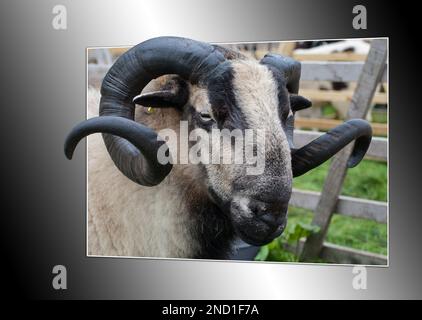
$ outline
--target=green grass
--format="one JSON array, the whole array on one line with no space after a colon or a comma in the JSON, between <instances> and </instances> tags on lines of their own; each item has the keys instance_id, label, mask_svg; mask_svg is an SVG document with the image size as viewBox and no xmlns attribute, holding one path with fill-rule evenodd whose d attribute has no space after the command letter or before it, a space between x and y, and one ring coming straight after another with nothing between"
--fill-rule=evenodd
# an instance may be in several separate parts
<instances>
[{"instance_id":1,"label":"green grass","mask_svg":"<svg viewBox=\"0 0 422 320\"><path fill-rule=\"evenodd\" d=\"M364 219L359 219L350 217L342 216L335 214L332 219L328 232L326 241L337 244L357 249L387 255L387 225L373 221ZM310 224L313 216L311 211L300 208L289 207L289 212L288 223L292 226L296 225L299 222Z\"/></svg>"},{"instance_id":2,"label":"green grass","mask_svg":"<svg viewBox=\"0 0 422 320\"><path fill-rule=\"evenodd\" d=\"M387 201L387 165L388 164L369 160L363 160L359 165L348 170L341 194L345 195L373 200L383 201ZM295 188L314 191L321 191L330 165L330 161L327 162L303 175L294 179L293 187Z\"/></svg>"},{"instance_id":3,"label":"green grass","mask_svg":"<svg viewBox=\"0 0 422 320\"><path fill-rule=\"evenodd\" d=\"M372 122L381 123L387 123L387 112L385 111L373 111L372 114Z\"/></svg>"},{"instance_id":4,"label":"green grass","mask_svg":"<svg viewBox=\"0 0 422 320\"><path fill-rule=\"evenodd\" d=\"M321 107L322 108L321 111L323 117L330 118L337 118L338 116L337 110L333 106L333 105L329 103Z\"/></svg>"},{"instance_id":5,"label":"green grass","mask_svg":"<svg viewBox=\"0 0 422 320\"><path fill-rule=\"evenodd\" d=\"M372 122L377 123L387 123L388 121L388 116L386 108L380 107L377 108L377 104L371 111ZM321 106L321 113L323 118L340 119L340 116L336 108L330 103L327 103Z\"/></svg>"},{"instance_id":6,"label":"green grass","mask_svg":"<svg viewBox=\"0 0 422 320\"><path fill-rule=\"evenodd\" d=\"M332 219L327 236L326 241L336 244L362 250L387 255L387 225L382 223L378 223L374 221L343 216L335 214ZM349 169L341 193L344 195L373 200L382 201L387 201L387 164L369 160L363 160L356 168ZM293 184L294 188L315 191L321 191L324 182L331 162L327 162L302 176L295 179ZM293 254L283 250L280 243L284 240L282 235L279 239L275 239L272 243L262 248L258 256L258 260L277 261L297 261L297 257ZM300 208L289 207L289 215L287 227L284 234L287 234L300 223L305 225L311 224L313 215L311 211Z\"/></svg>"}]
</instances>

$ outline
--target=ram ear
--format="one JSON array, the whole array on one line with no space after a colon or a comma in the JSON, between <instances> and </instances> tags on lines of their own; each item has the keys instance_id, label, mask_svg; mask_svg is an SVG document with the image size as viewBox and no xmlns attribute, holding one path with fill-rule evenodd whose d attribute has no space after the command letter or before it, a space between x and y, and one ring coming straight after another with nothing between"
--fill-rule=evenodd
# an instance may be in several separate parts
<instances>
[{"instance_id":1,"label":"ram ear","mask_svg":"<svg viewBox=\"0 0 422 320\"><path fill-rule=\"evenodd\" d=\"M159 90L140 94L133 99L133 103L147 107L164 108L181 108L187 103L189 95L189 90L186 82L178 77L170 78Z\"/></svg>"},{"instance_id":2,"label":"ram ear","mask_svg":"<svg viewBox=\"0 0 422 320\"><path fill-rule=\"evenodd\" d=\"M296 94L290 94L290 98L289 96L291 109L294 112L311 107L312 106L312 102L304 97Z\"/></svg>"}]
</instances>

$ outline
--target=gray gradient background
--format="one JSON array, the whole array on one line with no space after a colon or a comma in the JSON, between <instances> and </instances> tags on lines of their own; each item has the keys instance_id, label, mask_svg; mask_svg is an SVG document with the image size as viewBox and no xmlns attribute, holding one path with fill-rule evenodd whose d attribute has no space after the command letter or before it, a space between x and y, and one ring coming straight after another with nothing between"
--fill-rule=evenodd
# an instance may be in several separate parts
<instances>
[{"instance_id":1,"label":"gray gradient background","mask_svg":"<svg viewBox=\"0 0 422 320\"><path fill-rule=\"evenodd\" d=\"M414 170L420 162L420 150L413 150L419 135L418 117L419 99L413 96L418 92L417 55L412 49L412 21L419 21L411 15L412 7L380 5L366 3L368 11L368 30L355 31L352 27L352 8L356 1L230 1L226 0L202 1L67 1L2 1L0 5L1 65L1 101L2 187L4 199L2 210L1 233L3 280L9 286L8 294L37 298L245 298L422 298L420 231L422 218L419 207L420 173ZM89 46L132 45L159 35L177 35L212 42L389 36L390 43L390 266L386 268L368 268L368 290L355 291L352 287L352 267L344 266L130 259L86 257L85 230L85 150L79 146L73 161L66 160L62 150L64 139L70 128L85 117L85 48ZM64 264L68 270L68 291L54 291L51 286L52 269L55 264ZM52 9L55 4L65 4L68 12L68 31L56 31L51 27Z\"/></svg>"}]
</instances>

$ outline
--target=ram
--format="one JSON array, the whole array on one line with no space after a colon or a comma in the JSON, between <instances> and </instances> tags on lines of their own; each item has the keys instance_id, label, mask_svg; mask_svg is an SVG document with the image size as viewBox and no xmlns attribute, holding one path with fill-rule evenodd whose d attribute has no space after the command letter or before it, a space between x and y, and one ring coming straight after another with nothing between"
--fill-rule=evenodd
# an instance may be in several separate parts
<instances>
[{"instance_id":1,"label":"ram","mask_svg":"<svg viewBox=\"0 0 422 320\"><path fill-rule=\"evenodd\" d=\"M254 245L266 244L282 233L287 223L287 210L292 188L292 179L321 164L351 142L356 141L348 165L353 167L363 158L371 139L371 128L365 120L354 119L346 122L300 149L294 149L292 141L295 112L312 104L298 94L301 64L290 58L268 53L261 61L247 59L238 53L219 46L178 37L161 37L148 40L127 51L114 63L103 80L99 105L99 116L83 121L72 129L65 142L65 154L70 159L78 142L90 134L101 132L104 143L97 136L91 137L89 143L88 250L91 255L202 258L225 259L230 254L234 241L240 239ZM167 155L171 155L165 140L156 133L161 129L172 129L178 133L181 121L187 121L189 130L200 129L211 135L214 129L264 131L265 148L258 148L258 139L252 143L255 151L264 150L265 164L263 172L257 175L247 174L249 163L186 163L162 163L157 156L158 151L165 149ZM222 148L220 156L230 151ZM145 107L154 107L153 113ZM90 104L94 101L91 91Z\"/></svg>"}]
</instances>

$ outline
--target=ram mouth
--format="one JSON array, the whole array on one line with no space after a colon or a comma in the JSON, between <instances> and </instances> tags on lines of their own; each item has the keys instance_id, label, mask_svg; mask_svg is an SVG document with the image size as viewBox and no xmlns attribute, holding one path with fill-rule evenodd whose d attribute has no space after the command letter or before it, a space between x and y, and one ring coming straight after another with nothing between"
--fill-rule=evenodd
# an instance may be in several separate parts
<instances>
[{"instance_id":1,"label":"ram mouth","mask_svg":"<svg viewBox=\"0 0 422 320\"><path fill-rule=\"evenodd\" d=\"M287 219L284 219L282 223L278 226L277 226L275 230L270 232L266 235L263 237L257 235L250 232L245 231L244 228L237 228L235 225L235 231L238 236L245 242L251 245L256 246L262 246L268 244L283 233L287 224ZM264 222L259 222L262 223Z\"/></svg>"}]
</instances>

